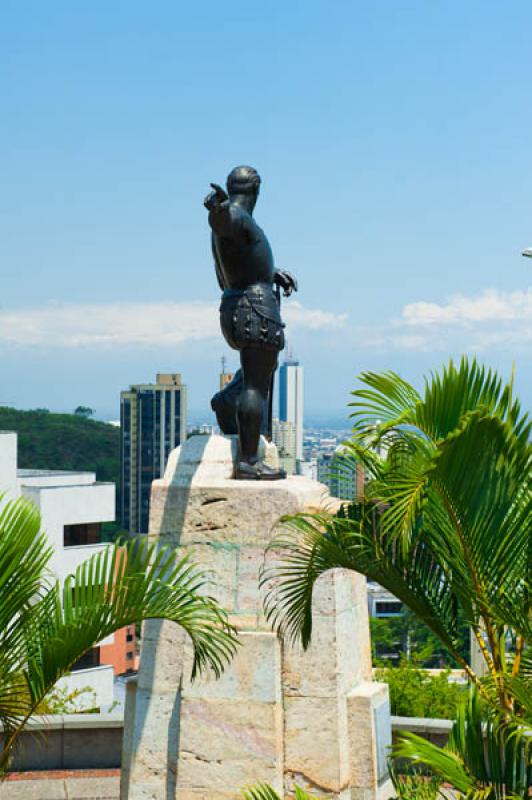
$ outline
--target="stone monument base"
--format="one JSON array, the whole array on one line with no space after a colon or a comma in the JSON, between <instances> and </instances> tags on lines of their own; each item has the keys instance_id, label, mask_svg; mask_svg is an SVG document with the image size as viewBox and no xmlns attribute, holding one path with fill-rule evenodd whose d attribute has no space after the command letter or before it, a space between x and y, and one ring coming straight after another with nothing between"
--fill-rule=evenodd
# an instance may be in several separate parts
<instances>
[{"instance_id":1,"label":"stone monument base","mask_svg":"<svg viewBox=\"0 0 532 800\"><path fill-rule=\"evenodd\" d=\"M314 623L312 644L307 651L286 646L271 630L263 616L257 578L279 517L329 502L325 486L301 476L274 482L233 481L236 442L221 436L193 436L171 454L164 479L152 483L150 537L172 545L180 544L213 577L209 591L229 612L241 640L240 651L219 680L207 676L190 683L191 651L183 631L170 622L151 621L144 626L138 683L130 682L127 693L121 800L236 800L245 786L259 781L269 783L283 796L296 783L317 796L339 800L388 800L391 790L385 761L391 734L387 686L371 681L371 661L365 578L355 573L335 570L321 577L314 591ZM264 444L268 461L275 464L275 447Z\"/></svg>"}]
</instances>

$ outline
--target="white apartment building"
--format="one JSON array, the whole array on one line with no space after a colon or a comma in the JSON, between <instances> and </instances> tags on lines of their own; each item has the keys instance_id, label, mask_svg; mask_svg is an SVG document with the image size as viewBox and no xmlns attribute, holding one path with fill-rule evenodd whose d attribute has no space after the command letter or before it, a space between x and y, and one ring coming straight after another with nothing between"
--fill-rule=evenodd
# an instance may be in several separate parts
<instances>
[{"instance_id":1,"label":"white apartment building","mask_svg":"<svg viewBox=\"0 0 532 800\"><path fill-rule=\"evenodd\" d=\"M42 524L54 551L49 567L60 581L73 572L81 562L110 545L100 542L100 527L103 522L113 521L115 517L115 486L111 483L98 483L93 472L70 472L23 469L17 469L17 434L12 432L0 432L0 492L6 492L6 499L15 499L22 496L30 499L40 511ZM78 703L79 707L97 705L103 710L113 702L113 664L100 664L100 646L112 652L114 640L113 635L87 653L68 677L62 679L59 685L69 690L90 687L91 692L80 696Z\"/></svg>"}]
</instances>

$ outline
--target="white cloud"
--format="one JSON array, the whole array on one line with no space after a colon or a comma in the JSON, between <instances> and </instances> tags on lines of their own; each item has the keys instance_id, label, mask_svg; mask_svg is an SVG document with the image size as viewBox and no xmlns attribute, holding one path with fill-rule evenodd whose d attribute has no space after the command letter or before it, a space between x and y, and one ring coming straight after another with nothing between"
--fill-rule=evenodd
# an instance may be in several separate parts
<instances>
[{"instance_id":1,"label":"white cloud","mask_svg":"<svg viewBox=\"0 0 532 800\"><path fill-rule=\"evenodd\" d=\"M344 313L338 314L317 309L307 309L299 301L292 301L283 308L283 317L287 324L292 328L307 328L312 330L335 329L342 326L346 322L348 315Z\"/></svg>"},{"instance_id":2,"label":"white cloud","mask_svg":"<svg viewBox=\"0 0 532 800\"><path fill-rule=\"evenodd\" d=\"M407 304L402 310L400 319L394 322L395 331L408 329L408 334L393 334L393 344L400 349L435 351L444 349L482 352L489 348L514 351L528 347L532 339L532 286L511 292L487 288L474 295L456 294L444 303L420 301Z\"/></svg>"},{"instance_id":3,"label":"white cloud","mask_svg":"<svg viewBox=\"0 0 532 800\"><path fill-rule=\"evenodd\" d=\"M48 304L43 307L31 307L12 309L0 309L0 344L10 344L22 346L70 347L87 346L91 347L140 345L153 346L174 346L189 341L207 340L219 337L218 303L198 302L172 303ZM292 301L284 306L283 315L291 329L301 328L315 331L335 328L342 324L346 316L317 309L309 309L296 302Z\"/></svg>"},{"instance_id":4,"label":"white cloud","mask_svg":"<svg viewBox=\"0 0 532 800\"><path fill-rule=\"evenodd\" d=\"M485 289L476 296L469 297L461 294L455 295L444 305L422 301L408 304L403 308L401 322L407 325L416 325L425 326L432 325L459 324L465 325L493 321L527 320L532 322L532 287L527 289L510 292L501 292L494 289Z\"/></svg>"}]
</instances>

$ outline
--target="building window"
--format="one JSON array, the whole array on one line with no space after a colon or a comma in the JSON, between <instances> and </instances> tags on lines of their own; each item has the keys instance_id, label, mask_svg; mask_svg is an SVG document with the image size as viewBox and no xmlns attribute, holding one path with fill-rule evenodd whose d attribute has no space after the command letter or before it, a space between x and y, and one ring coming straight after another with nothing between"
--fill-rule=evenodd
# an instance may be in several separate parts
<instances>
[{"instance_id":1,"label":"building window","mask_svg":"<svg viewBox=\"0 0 532 800\"><path fill-rule=\"evenodd\" d=\"M395 601L380 601L376 603L375 608L375 612L377 616L382 615L397 615L402 613L402 603Z\"/></svg>"},{"instance_id":2,"label":"building window","mask_svg":"<svg viewBox=\"0 0 532 800\"><path fill-rule=\"evenodd\" d=\"M133 660L134 656L134 653L130 651L129 651L127 652L126 653L126 660L130 660L129 661Z\"/></svg>"},{"instance_id":3,"label":"building window","mask_svg":"<svg viewBox=\"0 0 532 800\"><path fill-rule=\"evenodd\" d=\"M126 636L126 641L128 642L132 642L134 639L134 634L128 632Z\"/></svg>"},{"instance_id":4,"label":"building window","mask_svg":"<svg viewBox=\"0 0 532 800\"><path fill-rule=\"evenodd\" d=\"M71 671L86 669L100 666L100 647L95 647L88 651L71 667Z\"/></svg>"},{"instance_id":5,"label":"building window","mask_svg":"<svg viewBox=\"0 0 532 800\"><path fill-rule=\"evenodd\" d=\"M85 524L67 525L64 526L64 547L70 547L84 545L101 543L101 523L83 523Z\"/></svg>"}]
</instances>

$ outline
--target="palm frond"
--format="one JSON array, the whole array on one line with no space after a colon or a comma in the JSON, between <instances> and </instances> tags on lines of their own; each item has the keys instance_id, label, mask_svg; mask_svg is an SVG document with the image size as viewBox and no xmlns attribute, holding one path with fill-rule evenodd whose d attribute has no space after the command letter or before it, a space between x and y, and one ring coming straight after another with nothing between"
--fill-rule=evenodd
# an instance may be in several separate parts
<instances>
[{"instance_id":1,"label":"palm frond","mask_svg":"<svg viewBox=\"0 0 532 800\"><path fill-rule=\"evenodd\" d=\"M7 501L0 512L0 721L6 731L12 730L29 703L29 694L26 681L20 669L26 658L26 643L25 624L32 616L34 604L45 588L43 575L53 552L44 535L40 533L40 516L34 505L27 500Z\"/></svg>"},{"instance_id":2,"label":"palm frond","mask_svg":"<svg viewBox=\"0 0 532 800\"><path fill-rule=\"evenodd\" d=\"M283 530L272 542L270 548L275 557L275 563L268 562L261 575L261 585L267 586L265 598L265 608L268 619L281 632L290 639L300 639L304 647L309 646L312 630L312 596L314 584L323 573L334 568L349 569L360 572L385 587L422 618L450 651L460 659L458 606L452 581L421 540L404 555L394 538L380 529L380 513L372 504L351 504L334 516L323 514L301 514L283 518Z\"/></svg>"},{"instance_id":3,"label":"palm frond","mask_svg":"<svg viewBox=\"0 0 532 800\"><path fill-rule=\"evenodd\" d=\"M260 783L247 788L243 791L242 796L243 800L283 800L268 784ZM307 793L301 788L296 786L294 789L294 800L318 800L314 796Z\"/></svg>"},{"instance_id":4,"label":"palm frond","mask_svg":"<svg viewBox=\"0 0 532 800\"><path fill-rule=\"evenodd\" d=\"M409 759L413 763L428 766L433 773L470 797L502 798L513 797L526 800L532 779L532 767L531 762L532 740L527 732L517 723L510 723L503 717L488 713L488 709L483 705L478 690L472 689L467 702L459 710L451 734L447 748L440 748L412 734L405 734L393 749L395 756Z\"/></svg>"},{"instance_id":5,"label":"palm frond","mask_svg":"<svg viewBox=\"0 0 532 800\"><path fill-rule=\"evenodd\" d=\"M0 515L0 721L4 728L4 747L0 762L0 771L5 768L13 745L28 718L56 683L88 649L119 629L146 619L167 619L180 625L189 635L194 653L192 677L208 668L218 676L235 653L237 645L236 632L229 623L227 614L213 599L203 594L209 579L178 551L149 544L146 539L121 546L109 546L85 562L61 585L57 583L48 584L45 579L45 569L52 551L40 529L39 514L32 504L21 500L5 505Z\"/></svg>"},{"instance_id":6,"label":"palm frond","mask_svg":"<svg viewBox=\"0 0 532 800\"><path fill-rule=\"evenodd\" d=\"M204 575L191 564L188 557L174 559L173 551L165 547L158 548L143 542L109 548L80 565L75 574L66 580L63 587L56 585L34 606L31 620L27 623L28 649L27 679L34 699L41 699L61 676L65 674L86 650L118 629L142 619L163 618L176 622L189 634L194 650L193 674L209 667L218 676L236 651L236 636L225 613L215 601L201 594L206 582Z\"/></svg>"},{"instance_id":7,"label":"palm frond","mask_svg":"<svg viewBox=\"0 0 532 800\"><path fill-rule=\"evenodd\" d=\"M389 371L378 373L369 371L361 373L360 380L367 388L359 389L351 393L356 399L348 405L356 410L350 415L355 421L355 430L368 432L372 429L381 425L396 425L410 421L413 409L421 399L416 390L396 373Z\"/></svg>"},{"instance_id":8,"label":"palm frond","mask_svg":"<svg viewBox=\"0 0 532 800\"><path fill-rule=\"evenodd\" d=\"M269 785L262 783L257 784L246 788L242 793L243 800L283 800Z\"/></svg>"}]
</instances>

